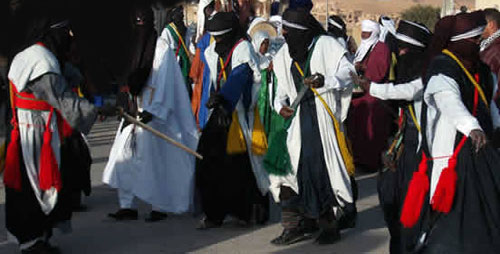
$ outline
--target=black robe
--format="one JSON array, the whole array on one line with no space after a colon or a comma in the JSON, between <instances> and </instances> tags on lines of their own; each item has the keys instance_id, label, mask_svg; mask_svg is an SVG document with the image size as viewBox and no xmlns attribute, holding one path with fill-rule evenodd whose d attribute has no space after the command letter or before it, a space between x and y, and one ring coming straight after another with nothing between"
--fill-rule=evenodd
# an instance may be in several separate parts
<instances>
[{"instance_id":1,"label":"black robe","mask_svg":"<svg viewBox=\"0 0 500 254\"><path fill-rule=\"evenodd\" d=\"M268 203L267 197L263 196L258 189L257 184L252 168L248 152L237 154L227 154L226 149L229 130L232 121L232 117L231 113L235 106L234 102L238 100L240 96L238 94L232 105L229 101L224 101L219 105L214 108L206 125L202 132L199 142L198 148L198 152L204 156L204 160L196 160L196 185L201 198L202 209L208 220L218 224L222 223L224 219L227 215L231 215L243 221L250 222L252 215L253 204L258 204L267 207ZM231 69L231 61L227 65L226 73L229 78L233 72ZM246 91L242 93L243 101L247 101ZM236 67L239 68L249 68L248 65ZM224 86L236 85L228 82ZM221 69L218 63L218 73Z\"/></svg>"},{"instance_id":2,"label":"black robe","mask_svg":"<svg viewBox=\"0 0 500 254\"><path fill-rule=\"evenodd\" d=\"M428 232L427 243L421 253L498 253L500 248L500 172L497 168L500 163L500 155L489 143L476 154L470 139L467 139L457 158L456 170L458 177L453 205L449 214L443 214L432 210L430 204L426 202L416 229ZM474 86L457 64L449 56L439 55L434 59L429 68L426 82L434 75L442 74L452 78L459 84L462 101L472 115L474 104ZM489 107L488 109L480 98L476 118L487 137L491 139L493 132L493 126ZM481 87L485 93L487 101L491 102L492 92L492 81L490 71L485 65L481 65L479 73ZM426 129L426 113L427 107L424 103L422 118L422 129ZM424 133L423 149L428 154L428 147ZM455 147L463 137L461 133L457 133ZM432 159L428 165L428 175L432 175ZM416 237L407 241L415 244Z\"/></svg>"}]
</instances>

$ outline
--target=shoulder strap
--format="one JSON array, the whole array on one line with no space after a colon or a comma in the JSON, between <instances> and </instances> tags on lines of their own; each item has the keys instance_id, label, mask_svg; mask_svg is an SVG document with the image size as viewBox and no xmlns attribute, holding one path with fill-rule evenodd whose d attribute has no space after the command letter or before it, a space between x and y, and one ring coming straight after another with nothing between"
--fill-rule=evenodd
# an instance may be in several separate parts
<instances>
[{"instance_id":1,"label":"shoulder strap","mask_svg":"<svg viewBox=\"0 0 500 254\"><path fill-rule=\"evenodd\" d=\"M483 90L476 80L464 66L462 62L450 51L446 49L445 48L442 52L446 55L453 59L460 67L465 74L475 87L477 90L482 100L488 109L489 109L489 105L488 100L487 100Z\"/></svg>"},{"instance_id":2,"label":"shoulder strap","mask_svg":"<svg viewBox=\"0 0 500 254\"><path fill-rule=\"evenodd\" d=\"M225 75L225 69L226 69L228 64L229 64L231 58L234 51L239 44L244 41L244 39L240 39L233 47L226 58L226 60L223 66L222 67L220 72L218 76L217 82L220 82L221 79L223 74Z\"/></svg>"}]
</instances>

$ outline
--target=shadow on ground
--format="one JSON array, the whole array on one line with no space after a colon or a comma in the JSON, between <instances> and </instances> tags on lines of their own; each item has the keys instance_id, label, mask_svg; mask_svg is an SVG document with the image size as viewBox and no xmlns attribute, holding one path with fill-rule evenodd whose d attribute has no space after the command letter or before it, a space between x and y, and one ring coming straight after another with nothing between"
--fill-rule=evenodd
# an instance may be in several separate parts
<instances>
[{"instance_id":1,"label":"shadow on ground","mask_svg":"<svg viewBox=\"0 0 500 254\"><path fill-rule=\"evenodd\" d=\"M269 241L281 233L282 228L279 224L279 209L276 205L272 207L272 219L269 225L244 228L238 227L230 222L225 224L222 228L200 231L195 229L199 218L191 215L172 215L165 221L150 224L144 221L144 217L150 210L149 206L141 203L139 207L140 217L138 221L116 222L107 218L107 213L113 212L118 208L116 191L104 186L101 181L102 173L117 126L116 120L112 119L96 125L87 139L91 145L94 162L92 169L93 192L91 196L84 199L85 204L89 207L88 211L73 214L73 234L61 235L56 231L52 242L59 246L64 253L82 254L87 253L182 253L190 252L201 253L367 253L387 253L388 235L378 203L375 174L360 174L358 183L360 198L358 202L358 218L357 227L346 231L342 233L342 239L338 244L327 246L318 246L309 241L290 246L278 247L271 245ZM18 253L17 246L6 242L4 203L4 194L3 187L0 182L0 253Z\"/></svg>"}]
</instances>

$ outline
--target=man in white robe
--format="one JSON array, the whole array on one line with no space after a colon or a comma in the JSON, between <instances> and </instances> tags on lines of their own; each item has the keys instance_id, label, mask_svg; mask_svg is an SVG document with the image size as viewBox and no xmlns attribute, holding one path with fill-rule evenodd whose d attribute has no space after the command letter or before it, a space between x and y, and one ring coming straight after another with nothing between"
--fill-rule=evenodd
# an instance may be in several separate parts
<instances>
[{"instance_id":1,"label":"man in white robe","mask_svg":"<svg viewBox=\"0 0 500 254\"><path fill-rule=\"evenodd\" d=\"M136 197L152 205L153 209L148 220L154 221L166 218L165 212L182 213L190 211L193 206L194 180L194 172L195 158L191 155L141 128L131 124L127 125L122 121L110 154L110 158L104 172L103 182L118 190L120 205L120 211L109 216L118 219L137 219L136 205L134 201ZM149 78L138 99L140 115L139 119L161 132L192 149L196 149L198 141L198 135L183 77L173 51L162 37L157 40L152 70Z\"/></svg>"},{"instance_id":2,"label":"man in white robe","mask_svg":"<svg viewBox=\"0 0 500 254\"><path fill-rule=\"evenodd\" d=\"M342 208L354 201L346 162L347 158L343 156L339 142L346 142L340 139L344 130L342 122L346 119L352 91L350 73L355 71L354 66L348 61L346 49L330 36L324 36L325 32L314 18L306 11L288 9L283 16L283 32L287 42L277 54L273 61L278 83L277 95L273 107L287 120L295 114L288 130L287 145L293 171L285 175L270 175L271 183L271 191L275 200L282 205L282 224L285 228L282 234L271 243L280 245L293 243L310 237L315 227L306 225L311 219L318 220L322 231L316 241L321 244L335 243L340 237L337 221L340 216ZM299 75L307 78L309 72L323 81L304 82L311 87L300 101L299 106L295 109L291 107L303 86ZM303 131L307 128L307 134Z\"/></svg>"},{"instance_id":3,"label":"man in white robe","mask_svg":"<svg viewBox=\"0 0 500 254\"><path fill-rule=\"evenodd\" d=\"M192 82L190 81L189 74L191 67L191 55L195 52L191 52L190 49L194 47L192 42L192 38L194 35L192 30L185 25L184 20L184 10L182 5L171 10L169 14L171 21L163 30L160 35L167 43L170 48L173 49L176 58L181 68L181 71L185 79L186 87L188 91L190 99L192 96Z\"/></svg>"}]
</instances>

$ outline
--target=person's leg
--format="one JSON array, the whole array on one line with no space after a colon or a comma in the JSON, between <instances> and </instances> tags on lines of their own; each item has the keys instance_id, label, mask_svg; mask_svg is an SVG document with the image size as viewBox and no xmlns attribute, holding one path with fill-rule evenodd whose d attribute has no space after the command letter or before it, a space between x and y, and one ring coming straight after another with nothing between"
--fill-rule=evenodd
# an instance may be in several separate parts
<instances>
[{"instance_id":1,"label":"person's leg","mask_svg":"<svg viewBox=\"0 0 500 254\"><path fill-rule=\"evenodd\" d=\"M122 189L118 189L118 196L119 200L120 208L117 212L108 214L108 216L117 220L137 220L138 218L138 214L135 202L135 198L132 192L126 191Z\"/></svg>"},{"instance_id":2,"label":"person's leg","mask_svg":"<svg viewBox=\"0 0 500 254\"><path fill-rule=\"evenodd\" d=\"M306 231L303 225L304 218L300 210L299 202L299 198L298 194L294 192L291 188L282 186L280 192L280 203L282 210L282 221L281 223L284 229L281 235L271 241L272 244L279 245L287 245L311 238L313 235Z\"/></svg>"},{"instance_id":3,"label":"person's leg","mask_svg":"<svg viewBox=\"0 0 500 254\"><path fill-rule=\"evenodd\" d=\"M340 232L337 220L334 213L333 208L329 208L331 209L328 209L320 215L319 222L319 226L321 230L321 232L316 241L319 244L332 244L339 240L340 238Z\"/></svg>"},{"instance_id":4,"label":"person's leg","mask_svg":"<svg viewBox=\"0 0 500 254\"><path fill-rule=\"evenodd\" d=\"M167 213L161 212L163 211L159 208L154 206L152 206L152 210L149 215L145 220L147 222L155 222L167 219L168 216Z\"/></svg>"}]
</instances>

